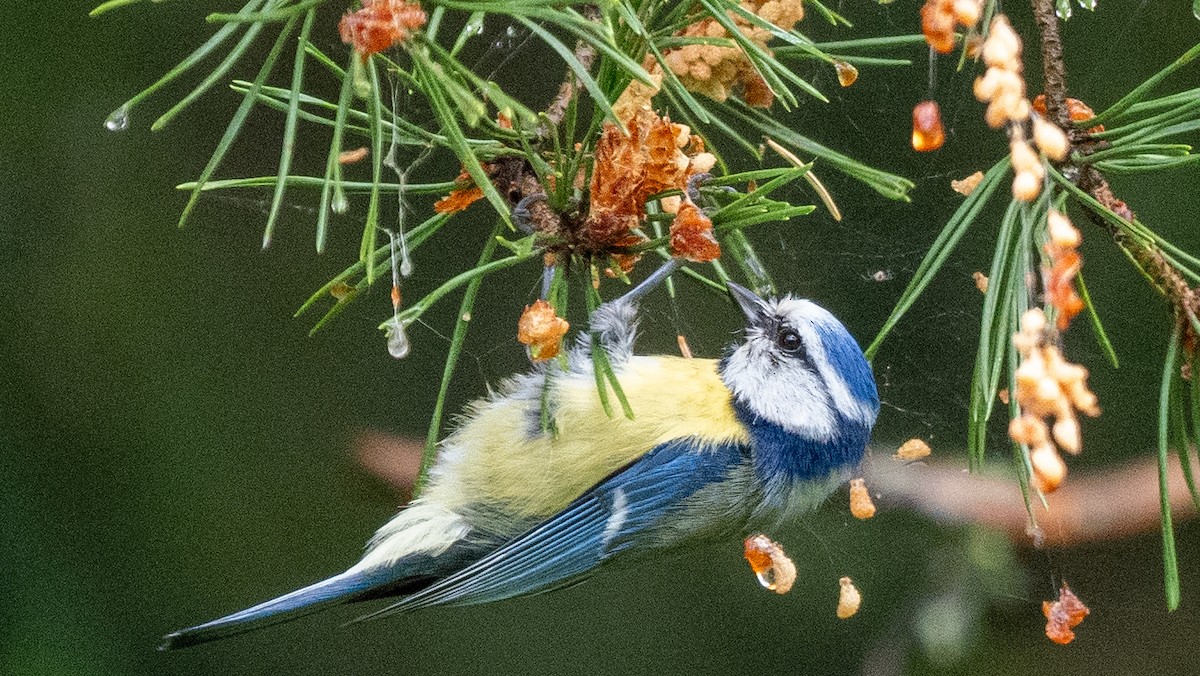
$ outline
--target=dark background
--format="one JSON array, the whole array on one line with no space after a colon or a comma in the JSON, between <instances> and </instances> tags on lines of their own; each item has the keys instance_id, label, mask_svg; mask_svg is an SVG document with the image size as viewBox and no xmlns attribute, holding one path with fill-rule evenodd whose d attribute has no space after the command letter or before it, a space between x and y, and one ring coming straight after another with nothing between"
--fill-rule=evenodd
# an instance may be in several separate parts
<instances>
[{"instance_id":1,"label":"dark background","mask_svg":"<svg viewBox=\"0 0 1200 676\"><path fill-rule=\"evenodd\" d=\"M426 315L430 328L413 327L413 356L394 362L374 326L391 310L382 286L312 339L310 318L290 318L302 300L355 257L364 202L334 221L330 248L319 257L312 247L315 195L293 190L273 248L260 250L266 193L205 198L187 230L173 227L186 197L171 188L200 172L238 98L220 86L159 134L147 127L188 85L176 86L134 111L130 130L106 133L105 115L199 44L211 29L201 17L227 3L145 4L90 21L84 3L4 3L0 91L7 113L0 117L0 349L0 672L21 674L302 673L898 673L1194 673L1199 663L1200 536L1194 523L1178 524L1184 603L1177 613L1164 611L1158 533L1065 552L1016 551L987 532L941 528L894 510L863 523L850 518L841 498L782 538L797 561L801 577L791 594L780 598L759 589L734 543L615 572L560 593L466 609L439 610L346 628L350 608L227 642L168 655L154 650L162 633L233 611L342 570L401 501L394 490L358 467L348 449L363 429L420 437L432 407L447 340L457 299ZM1004 150L1003 135L983 129L967 75L943 57L936 89L951 135L943 152L918 157L908 148L909 110L928 93L923 50L909 50L919 64L908 70L863 69L858 84L840 91L831 72L807 70L833 102L807 104L790 119L812 137L919 182L912 204L890 204L825 169L823 173L847 216L841 224L819 214L754 232L781 285L816 299L840 315L864 344L873 335L958 198L947 183L986 166ZM920 434L946 456L962 448L979 301L969 273L987 267L995 220L984 219L875 364L886 403L874 452L884 457L896 441ZM1124 363L1118 372L1106 367L1082 319L1068 337L1068 355L1091 366L1105 414L1084 427L1086 453L1073 467L1100 466L1149 453L1168 312L1095 228L1084 226L1088 281ZM1200 40L1190 1L1133 3L1105 0L1096 14L1078 11L1065 29L1072 91L1100 109ZM452 411L527 362L512 336L520 307L535 295L537 270L523 267L495 278L474 312L473 334L451 395ZM701 290L682 284L678 319L661 300L647 308L645 351L673 351L675 330L683 330L700 356L716 356L737 327L736 313ZM1196 251L1197 170L1114 182L1145 223ZM474 257L490 225L481 208L422 250L409 289L425 290ZM273 174L281 116L260 109L219 176ZM1064 576L1094 610L1071 647L1052 646L1044 637L1039 601L1049 597ZM886 6L855 0L841 6L865 35L916 31L918 2L902 0ZM561 65L528 46L496 78L526 84L532 104L543 100L560 79ZM866 600L857 618L839 622L833 613L840 575L853 575ZM318 172L328 140L323 131L302 127L299 169ZM418 179L444 180L457 168L435 157ZM341 54L329 13L315 38L332 53ZM1195 66L1167 82L1173 92L1198 82ZM1031 39L1026 7L1012 3L1018 30ZM801 29L827 36L813 11ZM1009 458L999 429L994 461Z\"/></svg>"}]
</instances>

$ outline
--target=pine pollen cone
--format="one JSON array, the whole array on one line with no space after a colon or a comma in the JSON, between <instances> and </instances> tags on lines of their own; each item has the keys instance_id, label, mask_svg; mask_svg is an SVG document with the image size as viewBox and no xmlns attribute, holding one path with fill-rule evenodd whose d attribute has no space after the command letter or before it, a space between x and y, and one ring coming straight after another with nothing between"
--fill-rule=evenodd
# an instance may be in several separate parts
<instances>
[{"instance_id":1,"label":"pine pollen cone","mask_svg":"<svg viewBox=\"0 0 1200 676\"><path fill-rule=\"evenodd\" d=\"M709 44L690 44L666 51L664 61L688 91L699 93L722 103L737 89L741 88L743 100L749 105L766 108L773 104L774 94L755 69L740 46L725 46ZM740 8L784 30L790 30L804 17L803 0L741 0ZM677 36L686 38L729 39L729 33L721 23L710 16L685 27ZM767 45L773 36L770 30L731 11L728 16L746 39L769 51Z\"/></svg>"},{"instance_id":2,"label":"pine pollen cone","mask_svg":"<svg viewBox=\"0 0 1200 676\"><path fill-rule=\"evenodd\" d=\"M631 246L630 233L643 224L647 199L652 195L672 190L686 191L689 178L712 168L715 157L703 150L703 143L684 125L674 124L643 107L627 123L627 137L615 124L606 124L596 148L590 190L589 211L581 236L584 245L597 253L613 254L613 250ZM685 216L684 225L692 226L691 239L702 236L703 226L698 221L690 223ZM696 242L696 247L685 249L689 253L702 257L713 253L711 247L701 247ZM628 270L637 261L636 257L621 262L621 268ZM700 212L697 217L709 221Z\"/></svg>"},{"instance_id":3,"label":"pine pollen cone","mask_svg":"<svg viewBox=\"0 0 1200 676\"><path fill-rule=\"evenodd\" d=\"M362 0L362 8L356 12L344 14L339 24L339 31L342 41L347 44L351 44L364 60L373 54L384 51L406 40L412 33L425 25L427 18L419 3L402 0Z\"/></svg>"},{"instance_id":4,"label":"pine pollen cone","mask_svg":"<svg viewBox=\"0 0 1200 676\"><path fill-rule=\"evenodd\" d=\"M1100 413L1095 396L1086 385L1087 371L1084 367L1067 362L1053 339L1053 329L1048 329L1043 311L1038 308L1027 311L1021 318L1021 329L1011 340L1022 358L1015 374L1017 387L1015 393L1021 414L1009 422L1009 435L1012 440L1028 447L1032 482L1041 493L1048 493L1057 489L1066 477L1067 467L1059 451L1078 454L1082 449L1078 413L1095 417Z\"/></svg>"},{"instance_id":5,"label":"pine pollen cone","mask_svg":"<svg viewBox=\"0 0 1200 676\"><path fill-rule=\"evenodd\" d=\"M1000 128L1011 122L1022 122L1030 116L1030 104L1025 97L1025 84L1022 76L1021 41L1003 14L997 14L990 24L988 35L981 49L982 58L988 67L985 73L975 80L974 93L977 99L989 103L984 115L986 123L993 128Z\"/></svg>"},{"instance_id":6,"label":"pine pollen cone","mask_svg":"<svg viewBox=\"0 0 1200 676\"><path fill-rule=\"evenodd\" d=\"M927 0L921 9L922 31L929 45L938 53L948 53L954 50L956 25L960 24L968 28L973 28L979 21L982 9L980 0Z\"/></svg>"},{"instance_id":7,"label":"pine pollen cone","mask_svg":"<svg viewBox=\"0 0 1200 676\"><path fill-rule=\"evenodd\" d=\"M560 351L562 339L569 329L569 322L557 316L554 307L544 300L539 298L533 305L526 307L518 323L518 341L528 346L531 359L535 361L545 361L556 357Z\"/></svg>"},{"instance_id":8,"label":"pine pollen cone","mask_svg":"<svg viewBox=\"0 0 1200 676\"><path fill-rule=\"evenodd\" d=\"M1084 304L1075 287L1075 280L1082 266L1082 258L1077 249L1082 239L1081 233L1071 223L1065 215L1056 210L1050 210L1047 217L1047 242L1045 248L1050 265L1044 272L1044 283L1047 300L1057 309L1056 327L1060 331L1065 330L1075 316L1084 309Z\"/></svg>"}]
</instances>

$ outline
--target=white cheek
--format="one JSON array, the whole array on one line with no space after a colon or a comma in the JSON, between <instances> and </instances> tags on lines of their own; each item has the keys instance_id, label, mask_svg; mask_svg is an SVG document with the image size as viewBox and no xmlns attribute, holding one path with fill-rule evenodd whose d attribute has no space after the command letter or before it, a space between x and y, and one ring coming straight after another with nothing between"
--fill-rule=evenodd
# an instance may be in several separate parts
<instances>
[{"instance_id":1,"label":"white cheek","mask_svg":"<svg viewBox=\"0 0 1200 676\"><path fill-rule=\"evenodd\" d=\"M750 410L764 419L809 438L824 438L836 433L836 417L820 379L812 372L797 364L782 364L778 367L772 366L769 356L748 343L731 355L725 369L725 380L737 397L746 404Z\"/></svg>"}]
</instances>

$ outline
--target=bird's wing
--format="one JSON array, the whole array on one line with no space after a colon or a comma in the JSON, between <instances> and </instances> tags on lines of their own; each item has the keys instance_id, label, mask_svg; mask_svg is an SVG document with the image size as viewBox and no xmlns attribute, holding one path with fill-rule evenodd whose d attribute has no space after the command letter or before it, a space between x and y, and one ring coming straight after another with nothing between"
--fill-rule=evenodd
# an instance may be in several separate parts
<instances>
[{"instance_id":1,"label":"bird's wing","mask_svg":"<svg viewBox=\"0 0 1200 676\"><path fill-rule=\"evenodd\" d=\"M693 440L681 439L662 444L593 487L561 512L459 571L361 620L437 605L464 605L481 603L537 592L579 577L608 558L634 544L636 534L644 532L703 487L726 480L746 456L743 446L733 443L701 447Z\"/></svg>"}]
</instances>

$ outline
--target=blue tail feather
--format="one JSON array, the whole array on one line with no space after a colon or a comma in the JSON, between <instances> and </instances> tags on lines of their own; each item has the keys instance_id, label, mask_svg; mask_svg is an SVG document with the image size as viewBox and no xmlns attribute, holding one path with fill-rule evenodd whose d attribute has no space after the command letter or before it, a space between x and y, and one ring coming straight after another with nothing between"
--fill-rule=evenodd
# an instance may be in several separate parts
<instances>
[{"instance_id":1,"label":"blue tail feather","mask_svg":"<svg viewBox=\"0 0 1200 676\"><path fill-rule=\"evenodd\" d=\"M338 604L383 595L384 590L390 590L406 576L393 568L343 573L249 608L209 622L167 634L159 650L168 650L192 646L289 621Z\"/></svg>"}]
</instances>

